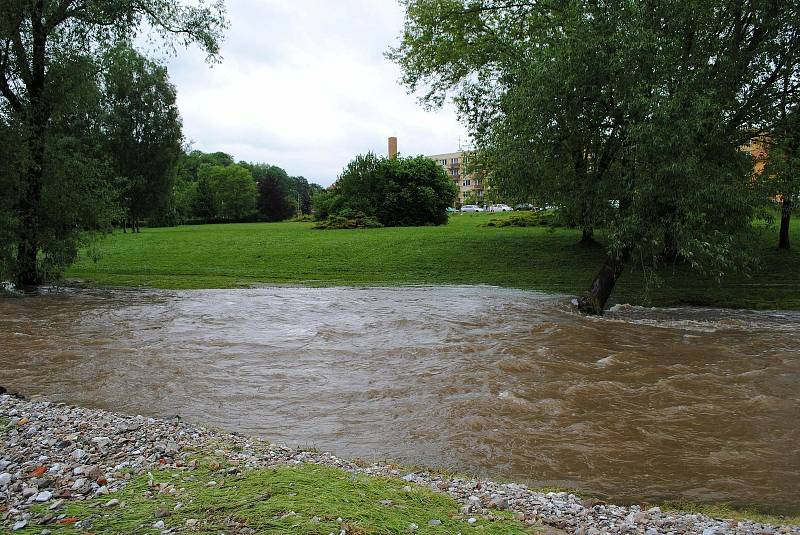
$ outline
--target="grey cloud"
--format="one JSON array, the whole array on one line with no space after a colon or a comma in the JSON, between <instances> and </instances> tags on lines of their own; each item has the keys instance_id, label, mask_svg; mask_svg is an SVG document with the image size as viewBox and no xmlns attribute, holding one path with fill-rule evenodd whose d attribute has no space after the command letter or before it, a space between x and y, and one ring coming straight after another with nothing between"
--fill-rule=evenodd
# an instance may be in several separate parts
<instances>
[{"instance_id":1,"label":"grey cloud","mask_svg":"<svg viewBox=\"0 0 800 535\"><path fill-rule=\"evenodd\" d=\"M200 52L186 49L167 62L173 82L177 87L185 135L201 150L224 150L240 160L262 161L282 166L289 172L328 185L354 155L370 150L384 154L387 136L398 135L402 154L429 154L456 150L459 137L465 138L465 130L460 126L451 106L439 112L425 112L397 81L401 72L382 57L402 31L402 9L392 0L334 0L258 1L231 0L228 4L231 27L222 48L223 63L209 68Z\"/></svg>"}]
</instances>

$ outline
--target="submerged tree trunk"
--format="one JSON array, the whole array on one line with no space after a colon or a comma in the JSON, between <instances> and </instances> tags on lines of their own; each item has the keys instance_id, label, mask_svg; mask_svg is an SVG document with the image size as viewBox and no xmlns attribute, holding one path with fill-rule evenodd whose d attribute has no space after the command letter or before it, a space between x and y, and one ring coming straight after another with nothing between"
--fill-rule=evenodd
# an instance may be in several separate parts
<instances>
[{"instance_id":1,"label":"submerged tree trunk","mask_svg":"<svg viewBox=\"0 0 800 535\"><path fill-rule=\"evenodd\" d=\"M779 236L779 249L783 249L787 250L790 249L789 229L791 216L793 205L792 200L785 196L782 201L781 222Z\"/></svg>"},{"instance_id":2,"label":"submerged tree trunk","mask_svg":"<svg viewBox=\"0 0 800 535\"><path fill-rule=\"evenodd\" d=\"M578 300L578 308L582 313L594 315L602 315L607 301L612 293L616 283L624 270L625 262L625 255L618 258L607 257L599 272L595 275L590 288L586 294Z\"/></svg>"}]
</instances>

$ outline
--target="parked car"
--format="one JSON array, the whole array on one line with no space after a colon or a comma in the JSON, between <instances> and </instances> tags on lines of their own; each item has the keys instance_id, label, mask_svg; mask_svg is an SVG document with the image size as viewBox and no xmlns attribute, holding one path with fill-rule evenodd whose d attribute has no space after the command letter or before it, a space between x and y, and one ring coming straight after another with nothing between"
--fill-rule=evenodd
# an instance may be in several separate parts
<instances>
[{"instance_id":1,"label":"parked car","mask_svg":"<svg viewBox=\"0 0 800 535\"><path fill-rule=\"evenodd\" d=\"M447 207L446 210L447 213L450 214L454 213L458 213L458 212L455 208L451 207Z\"/></svg>"},{"instance_id":2,"label":"parked car","mask_svg":"<svg viewBox=\"0 0 800 535\"><path fill-rule=\"evenodd\" d=\"M460 210L462 213L473 212L483 212L486 211L482 208L476 205L463 205Z\"/></svg>"},{"instance_id":3,"label":"parked car","mask_svg":"<svg viewBox=\"0 0 800 535\"><path fill-rule=\"evenodd\" d=\"M532 204L528 203L522 203L515 205L515 209L518 210L534 210L538 209Z\"/></svg>"},{"instance_id":4,"label":"parked car","mask_svg":"<svg viewBox=\"0 0 800 535\"><path fill-rule=\"evenodd\" d=\"M491 205L488 210L490 212L509 212L514 210L509 206L505 204L494 204L496 205Z\"/></svg>"}]
</instances>

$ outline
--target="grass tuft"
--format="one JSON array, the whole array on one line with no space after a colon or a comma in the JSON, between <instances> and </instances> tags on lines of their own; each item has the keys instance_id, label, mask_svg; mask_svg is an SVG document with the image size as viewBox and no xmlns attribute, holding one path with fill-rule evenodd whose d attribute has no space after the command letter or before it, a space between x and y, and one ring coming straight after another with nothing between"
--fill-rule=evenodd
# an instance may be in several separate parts
<instances>
[{"instance_id":1,"label":"grass tuft","mask_svg":"<svg viewBox=\"0 0 800 535\"><path fill-rule=\"evenodd\" d=\"M458 503L447 496L416 485L411 492L404 491L404 481L352 474L335 468L313 465L254 470L230 476L223 466L213 471L207 465L194 471L156 471L151 482L147 476L135 478L119 493L99 499L69 503L60 513L91 523L84 531L100 534L125 533L142 534L159 532L153 526L160 518L167 528L193 526L192 533L237 533L326 535L343 531L352 535L410 533L410 525L417 524L417 534L518 534L533 533L532 528L512 519L511 513L494 513L491 518L477 517L477 522L470 525L458 511ZM44 524L43 519L49 512L46 507L38 507L29 526L18 533L37 534L46 528L54 534L71 534L76 532L74 525ZM121 502L117 507L104 507L112 496ZM429 525L430 520L442 521L440 525Z\"/></svg>"}]
</instances>

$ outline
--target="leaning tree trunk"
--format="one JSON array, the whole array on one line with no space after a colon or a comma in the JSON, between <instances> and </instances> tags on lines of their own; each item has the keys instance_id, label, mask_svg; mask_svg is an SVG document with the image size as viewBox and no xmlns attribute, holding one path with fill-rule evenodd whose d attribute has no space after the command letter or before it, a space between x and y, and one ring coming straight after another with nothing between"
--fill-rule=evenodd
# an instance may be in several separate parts
<instances>
[{"instance_id":1,"label":"leaning tree trunk","mask_svg":"<svg viewBox=\"0 0 800 535\"><path fill-rule=\"evenodd\" d=\"M620 258L607 257L599 272L595 275L590 288L586 294L578 300L578 309L584 313L594 315L602 315L607 301L612 293L616 283L624 270L625 262L624 254Z\"/></svg>"},{"instance_id":2,"label":"leaning tree trunk","mask_svg":"<svg viewBox=\"0 0 800 535\"><path fill-rule=\"evenodd\" d=\"M779 249L783 249L787 250L790 249L790 242L789 235L790 221L793 205L792 201L786 196L782 200L781 221L779 236Z\"/></svg>"}]
</instances>

